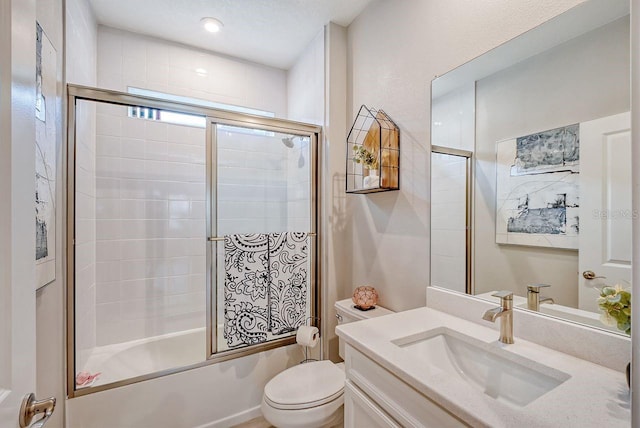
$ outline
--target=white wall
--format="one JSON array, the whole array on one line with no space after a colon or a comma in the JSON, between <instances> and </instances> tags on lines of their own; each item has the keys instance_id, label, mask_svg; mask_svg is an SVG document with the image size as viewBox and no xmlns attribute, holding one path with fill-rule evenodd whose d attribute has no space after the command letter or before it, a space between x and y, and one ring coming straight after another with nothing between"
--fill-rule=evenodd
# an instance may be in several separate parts
<instances>
[{"instance_id":1,"label":"white wall","mask_svg":"<svg viewBox=\"0 0 640 428\"><path fill-rule=\"evenodd\" d=\"M475 243L475 289L478 294L498 289L509 289L525 297L527 284L544 283L553 286L544 293L554 298L556 303L576 307L578 303L578 251L495 244L496 142L562 126L591 120L623 112L629 111L629 18L622 18L616 21L481 80L476 84L476 170L474 239Z\"/></svg>"},{"instance_id":2,"label":"white wall","mask_svg":"<svg viewBox=\"0 0 640 428\"><path fill-rule=\"evenodd\" d=\"M472 0L456 0L444 2L374 2L349 26L348 37L349 66L348 71L348 115L351 122L361 104L384 109L399 126L401 134L401 164L400 191L365 196L348 194L348 231L353 257L353 271L351 287L369 283L378 288L382 305L394 310L403 310L424 305L429 275L429 186L430 104L429 84L432 78L449 70L539 24L581 2L580 0L540 1L479 2Z\"/></svg>"},{"instance_id":3,"label":"white wall","mask_svg":"<svg viewBox=\"0 0 640 428\"><path fill-rule=\"evenodd\" d=\"M77 257L75 261L76 283L75 292L76 308L76 325L81 326L76 335L76 367L83 367L96 341L95 323L96 315L96 245L95 212L96 183L95 174L96 116L95 106L84 103L77 109L76 132L76 168L78 176L76 191L76 241ZM88 0L69 0L66 5L66 82L94 87L97 82L97 24ZM64 237L64 233L59 233L60 240Z\"/></svg>"},{"instance_id":4,"label":"white wall","mask_svg":"<svg viewBox=\"0 0 640 428\"><path fill-rule=\"evenodd\" d=\"M64 304L65 300L64 279L66 274L64 270L64 236L62 232L65 219L64 212L65 198L63 180L65 173L62 162L65 137L63 122L63 68L65 49L63 42L63 2L59 0L37 0L36 5L36 13L37 19L56 51L57 73L56 128L56 158L57 162L56 179L56 259L55 266L56 280L39 290L36 295L36 320L37 358L36 373L37 379L36 396L40 398L53 396L61 403L48 423L52 428L64 426L65 407L64 409L66 355L64 343L65 319Z\"/></svg>"},{"instance_id":5,"label":"white wall","mask_svg":"<svg viewBox=\"0 0 640 428\"><path fill-rule=\"evenodd\" d=\"M324 98L325 78L324 64L325 60L325 30L323 29L314 38L294 64L287 72L287 118L292 120L320 125L324 123L324 110L325 102Z\"/></svg>"},{"instance_id":6,"label":"white wall","mask_svg":"<svg viewBox=\"0 0 640 428\"><path fill-rule=\"evenodd\" d=\"M632 132L632 163L635 167L632 173L633 182L632 191L633 212L638 212L640 208L640 174L637 166L640 165L640 111L638 107L640 103L640 56L632 54L631 73ZM635 217L633 221L633 236L632 297L632 305L637 308L640 303L640 265L638 257L640 253L640 217ZM632 366L631 371L632 375L631 384L635 386L632 388L632 426L640 425L640 394L637 387L640 383L640 348L636 345L632 347ZM631 0L631 46L631 52L640 52L640 31L636 31L640 26L640 0ZM632 320L632 343L637 344L640 340L640 317L634 316Z\"/></svg>"}]
</instances>

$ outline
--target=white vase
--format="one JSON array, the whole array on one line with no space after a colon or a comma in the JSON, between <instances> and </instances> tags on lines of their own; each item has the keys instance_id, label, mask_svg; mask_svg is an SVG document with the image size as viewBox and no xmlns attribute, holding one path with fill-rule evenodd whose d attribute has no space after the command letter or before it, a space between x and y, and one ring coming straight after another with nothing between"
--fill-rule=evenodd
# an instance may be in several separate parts
<instances>
[{"instance_id":1,"label":"white vase","mask_svg":"<svg viewBox=\"0 0 640 428\"><path fill-rule=\"evenodd\" d=\"M369 172L369 176L365 177L363 182L363 186L365 189L379 187L379 177L377 174L378 171L374 169L370 169Z\"/></svg>"}]
</instances>

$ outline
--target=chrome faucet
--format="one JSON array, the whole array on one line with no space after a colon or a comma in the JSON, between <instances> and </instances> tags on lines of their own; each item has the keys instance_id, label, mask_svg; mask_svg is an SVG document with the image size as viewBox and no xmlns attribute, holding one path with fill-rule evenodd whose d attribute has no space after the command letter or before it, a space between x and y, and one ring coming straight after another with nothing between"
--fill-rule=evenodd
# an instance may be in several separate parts
<instances>
[{"instance_id":1,"label":"chrome faucet","mask_svg":"<svg viewBox=\"0 0 640 428\"><path fill-rule=\"evenodd\" d=\"M551 287L547 284L533 284L527 286L527 308L530 310L539 311L540 304L544 302L555 303L552 298L540 295L540 289L546 287Z\"/></svg>"},{"instance_id":2,"label":"chrome faucet","mask_svg":"<svg viewBox=\"0 0 640 428\"><path fill-rule=\"evenodd\" d=\"M496 318L501 318L500 329L500 336L499 341L506 344L514 344L513 335L513 292L509 291L500 291L491 295L494 297L500 297L502 306L488 310L483 315L483 319L487 321L495 322Z\"/></svg>"}]
</instances>

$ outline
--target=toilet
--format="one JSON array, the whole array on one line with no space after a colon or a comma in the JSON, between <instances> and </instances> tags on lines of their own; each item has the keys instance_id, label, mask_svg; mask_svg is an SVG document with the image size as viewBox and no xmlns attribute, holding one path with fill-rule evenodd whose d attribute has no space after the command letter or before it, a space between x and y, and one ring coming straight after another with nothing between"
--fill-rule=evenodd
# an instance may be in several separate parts
<instances>
[{"instance_id":1,"label":"toilet","mask_svg":"<svg viewBox=\"0 0 640 428\"><path fill-rule=\"evenodd\" d=\"M267 421L278 428L313 428L341 426L343 421L343 395L345 379L344 363L335 364L329 360L318 361L300 364L285 370L277 375L266 384L261 405L262 414ZM350 298L339 301L334 305L339 324L347 323L376 317L392 313L392 311L378 306L374 309L366 311L357 310ZM344 359L344 346L341 340L339 346L339 354Z\"/></svg>"}]
</instances>

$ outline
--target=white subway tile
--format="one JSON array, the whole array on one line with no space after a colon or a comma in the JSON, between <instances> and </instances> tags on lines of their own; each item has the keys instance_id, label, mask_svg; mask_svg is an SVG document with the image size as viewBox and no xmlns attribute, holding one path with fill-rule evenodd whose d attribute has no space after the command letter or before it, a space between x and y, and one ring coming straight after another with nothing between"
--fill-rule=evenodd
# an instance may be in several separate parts
<instances>
[{"instance_id":1,"label":"white subway tile","mask_svg":"<svg viewBox=\"0 0 640 428\"><path fill-rule=\"evenodd\" d=\"M195 219L205 219L206 215L206 203L202 201L191 201L190 206L190 218Z\"/></svg>"},{"instance_id":2,"label":"white subway tile","mask_svg":"<svg viewBox=\"0 0 640 428\"><path fill-rule=\"evenodd\" d=\"M168 157L168 143L164 142L156 141L145 141L145 159L148 160L166 161Z\"/></svg>"},{"instance_id":3,"label":"white subway tile","mask_svg":"<svg viewBox=\"0 0 640 428\"><path fill-rule=\"evenodd\" d=\"M121 261L102 261L98 260L96 263L96 282L98 283L119 281L121 278Z\"/></svg>"},{"instance_id":4,"label":"white subway tile","mask_svg":"<svg viewBox=\"0 0 640 428\"><path fill-rule=\"evenodd\" d=\"M146 265L147 261L143 259L137 260L123 260L121 263L121 274L122 280L131 280L142 279L147 278L147 274Z\"/></svg>"},{"instance_id":5,"label":"white subway tile","mask_svg":"<svg viewBox=\"0 0 640 428\"><path fill-rule=\"evenodd\" d=\"M147 185L146 181L142 180L137 180L123 179L120 183L120 194L121 198L126 199L145 199L147 196Z\"/></svg>"},{"instance_id":6,"label":"white subway tile","mask_svg":"<svg viewBox=\"0 0 640 428\"><path fill-rule=\"evenodd\" d=\"M169 213L170 219L186 219L191 217L190 212L190 201L169 201Z\"/></svg>"},{"instance_id":7,"label":"white subway tile","mask_svg":"<svg viewBox=\"0 0 640 428\"><path fill-rule=\"evenodd\" d=\"M122 231L121 227L120 220L96 220L96 240L107 240L120 239L122 235Z\"/></svg>"},{"instance_id":8,"label":"white subway tile","mask_svg":"<svg viewBox=\"0 0 640 428\"><path fill-rule=\"evenodd\" d=\"M190 238L204 238L207 236L206 231L206 223L203 218L198 220L190 220Z\"/></svg>"},{"instance_id":9,"label":"white subway tile","mask_svg":"<svg viewBox=\"0 0 640 428\"><path fill-rule=\"evenodd\" d=\"M145 201L138 199L123 199L120 206L122 219L146 219ZM123 236L126 238L126 235Z\"/></svg>"},{"instance_id":10,"label":"white subway tile","mask_svg":"<svg viewBox=\"0 0 640 428\"><path fill-rule=\"evenodd\" d=\"M186 238L177 238L173 239L168 239L166 242L166 256L170 258L179 257L186 257L190 255L190 239Z\"/></svg>"},{"instance_id":11,"label":"white subway tile","mask_svg":"<svg viewBox=\"0 0 640 428\"><path fill-rule=\"evenodd\" d=\"M182 67L170 66L168 70L168 82L170 86L180 88L189 88L191 84L189 81L195 77L195 72L192 72Z\"/></svg>"},{"instance_id":12,"label":"white subway tile","mask_svg":"<svg viewBox=\"0 0 640 428\"><path fill-rule=\"evenodd\" d=\"M146 225L146 220L142 219L126 219L121 221L122 237L130 239L144 239L148 237L148 233L149 231L145 229Z\"/></svg>"},{"instance_id":13,"label":"white subway tile","mask_svg":"<svg viewBox=\"0 0 640 428\"><path fill-rule=\"evenodd\" d=\"M125 138L130 138L144 140L145 138L145 124L146 120L137 118L127 118L129 117L123 119L122 126L122 136Z\"/></svg>"},{"instance_id":14,"label":"white subway tile","mask_svg":"<svg viewBox=\"0 0 640 428\"><path fill-rule=\"evenodd\" d=\"M204 275L206 272L206 257L201 257L195 256L188 259L190 264L190 269L189 273L193 275Z\"/></svg>"},{"instance_id":15,"label":"white subway tile","mask_svg":"<svg viewBox=\"0 0 640 428\"><path fill-rule=\"evenodd\" d=\"M168 125L164 123L155 121L148 120L150 121L146 121L146 140L150 140L157 141L166 142L167 140Z\"/></svg>"},{"instance_id":16,"label":"white subway tile","mask_svg":"<svg viewBox=\"0 0 640 428\"><path fill-rule=\"evenodd\" d=\"M154 258L159 258L166 257L166 239L149 239L145 241L145 252L147 255L147 257Z\"/></svg>"},{"instance_id":17,"label":"white subway tile","mask_svg":"<svg viewBox=\"0 0 640 428\"><path fill-rule=\"evenodd\" d=\"M145 161L138 159L121 159L121 172L120 177L124 179L129 179L140 180L145 179Z\"/></svg>"},{"instance_id":18,"label":"white subway tile","mask_svg":"<svg viewBox=\"0 0 640 428\"><path fill-rule=\"evenodd\" d=\"M116 178L120 177L121 171L121 158L103 157L98 157L96 161L96 173L97 177L104 178Z\"/></svg>"},{"instance_id":19,"label":"white subway tile","mask_svg":"<svg viewBox=\"0 0 640 428\"><path fill-rule=\"evenodd\" d=\"M116 178L96 178L95 182L96 184L96 198L120 198L120 179Z\"/></svg>"},{"instance_id":20,"label":"white subway tile","mask_svg":"<svg viewBox=\"0 0 640 428\"><path fill-rule=\"evenodd\" d=\"M121 139L121 150L123 158L141 159L145 159L145 140L141 139L131 138L126 137Z\"/></svg>"},{"instance_id":21,"label":"white subway tile","mask_svg":"<svg viewBox=\"0 0 640 428\"><path fill-rule=\"evenodd\" d=\"M172 238L186 238L190 237L190 233L191 221L189 220L172 220L174 219L168 221L168 230L167 237Z\"/></svg>"},{"instance_id":22,"label":"white subway tile","mask_svg":"<svg viewBox=\"0 0 640 428\"><path fill-rule=\"evenodd\" d=\"M99 74L100 87L104 89L114 90L124 92L126 92L127 89L122 77L122 74L118 73L119 74L111 73L107 73L101 70Z\"/></svg>"},{"instance_id":23,"label":"white subway tile","mask_svg":"<svg viewBox=\"0 0 640 428\"><path fill-rule=\"evenodd\" d=\"M123 75L126 80L133 79L139 79L146 80L147 76L147 65L145 60L137 58L131 57L125 57L123 60Z\"/></svg>"},{"instance_id":24,"label":"white subway tile","mask_svg":"<svg viewBox=\"0 0 640 428\"><path fill-rule=\"evenodd\" d=\"M96 138L96 152L97 156L117 157L121 156L121 145L120 138L118 137L102 135L98 135Z\"/></svg>"},{"instance_id":25,"label":"white subway tile","mask_svg":"<svg viewBox=\"0 0 640 428\"><path fill-rule=\"evenodd\" d=\"M117 302L121 300L121 284L120 280L115 282L98 284L96 287L96 302L99 306L99 304Z\"/></svg>"},{"instance_id":26,"label":"white subway tile","mask_svg":"<svg viewBox=\"0 0 640 428\"><path fill-rule=\"evenodd\" d=\"M171 164L166 162L149 160L145 162L144 168L146 180L160 181L164 181L171 177Z\"/></svg>"},{"instance_id":27,"label":"white subway tile","mask_svg":"<svg viewBox=\"0 0 640 428\"><path fill-rule=\"evenodd\" d=\"M163 200L158 200L156 201L145 201L145 217L148 219L169 219L169 201Z\"/></svg>"},{"instance_id":28,"label":"white subway tile","mask_svg":"<svg viewBox=\"0 0 640 428\"><path fill-rule=\"evenodd\" d=\"M113 302L109 303L96 304L96 316L97 326L101 327L109 325L113 322L119 319L121 315L120 306L120 302Z\"/></svg>"},{"instance_id":29,"label":"white subway tile","mask_svg":"<svg viewBox=\"0 0 640 428\"><path fill-rule=\"evenodd\" d=\"M114 136L119 138L122 134L123 126L121 117L111 115L101 114L97 114L96 129L97 135Z\"/></svg>"},{"instance_id":30,"label":"white subway tile","mask_svg":"<svg viewBox=\"0 0 640 428\"><path fill-rule=\"evenodd\" d=\"M169 259L163 259L159 259L147 260L146 265L146 278L152 278L165 277L169 275L170 269L170 264Z\"/></svg>"},{"instance_id":31,"label":"white subway tile","mask_svg":"<svg viewBox=\"0 0 640 428\"><path fill-rule=\"evenodd\" d=\"M117 261L122 258L121 251L121 241L117 240L111 240L107 241L96 241L96 259L98 262L111 261Z\"/></svg>"},{"instance_id":32,"label":"white subway tile","mask_svg":"<svg viewBox=\"0 0 640 428\"><path fill-rule=\"evenodd\" d=\"M167 66L169 63L169 48L167 44L160 41L151 40L147 40L147 44L146 48L147 52L147 60L151 63Z\"/></svg>"},{"instance_id":33,"label":"white subway tile","mask_svg":"<svg viewBox=\"0 0 640 428\"><path fill-rule=\"evenodd\" d=\"M122 258L124 260L139 259L146 258L146 245L147 241L142 239L135 240L128 237L120 242L121 246Z\"/></svg>"},{"instance_id":34,"label":"white subway tile","mask_svg":"<svg viewBox=\"0 0 640 428\"><path fill-rule=\"evenodd\" d=\"M201 237L197 238L189 238L189 256L206 256L206 248L207 242L205 238Z\"/></svg>"}]
</instances>

